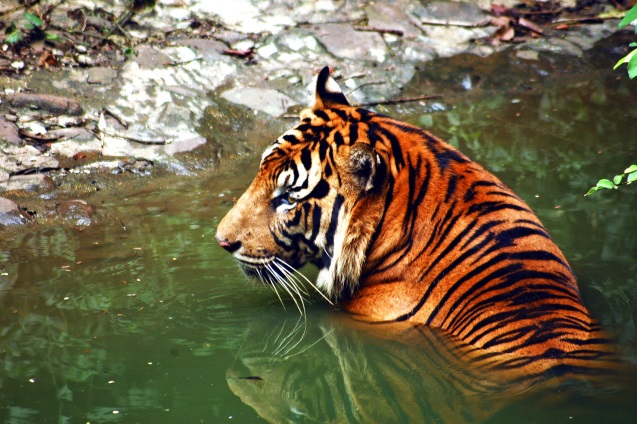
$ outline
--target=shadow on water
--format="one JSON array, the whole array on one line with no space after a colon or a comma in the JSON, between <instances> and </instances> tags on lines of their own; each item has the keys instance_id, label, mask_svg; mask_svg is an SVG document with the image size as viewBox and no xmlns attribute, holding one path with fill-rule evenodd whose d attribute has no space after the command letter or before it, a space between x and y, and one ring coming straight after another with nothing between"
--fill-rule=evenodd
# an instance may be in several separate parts
<instances>
[{"instance_id":1,"label":"shadow on water","mask_svg":"<svg viewBox=\"0 0 637 424\"><path fill-rule=\"evenodd\" d=\"M0 423L152 422L157 423L288 421L417 422L621 422L637 415L634 385L624 390L567 386L522 393L507 391L504 385L491 391L493 382L454 361L443 336L425 329L418 339L370 333L316 298L304 322L289 299L283 308L271 290L245 282L229 255L214 244L214 228L255 174L259 156L247 148L251 141L263 146L276 135L269 130L292 124L278 121L263 132L253 121L248 128L228 125L224 143L239 142L216 174L149 182L147 187L99 199L107 217L91 228L43 227L0 244ZM541 55L539 62L520 61L511 51L485 59L465 56L428 63L404 95L442 93L446 96L437 103L395 105L376 109L432 130L496 173L535 209L577 273L586 303L616 338L628 362L637 364L636 317L637 291L636 270L637 197L632 186L586 198L582 195L600 178L614 175L636 160L637 145L633 144L637 85L612 72L603 46L582 60L588 64L582 69L564 59Z\"/></svg>"}]
</instances>

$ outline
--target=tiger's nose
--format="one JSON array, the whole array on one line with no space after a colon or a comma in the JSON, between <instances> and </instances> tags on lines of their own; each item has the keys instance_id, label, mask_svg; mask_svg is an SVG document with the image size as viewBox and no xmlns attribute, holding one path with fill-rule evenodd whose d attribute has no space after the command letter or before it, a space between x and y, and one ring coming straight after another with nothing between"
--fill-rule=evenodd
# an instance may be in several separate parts
<instances>
[{"instance_id":1,"label":"tiger's nose","mask_svg":"<svg viewBox=\"0 0 637 424\"><path fill-rule=\"evenodd\" d=\"M226 238L219 234L216 234L216 239L220 246L230 253L232 253L239 249L241 246L241 242L239 241L235 242L231 242Z\"/></svg>"}]
</instances>

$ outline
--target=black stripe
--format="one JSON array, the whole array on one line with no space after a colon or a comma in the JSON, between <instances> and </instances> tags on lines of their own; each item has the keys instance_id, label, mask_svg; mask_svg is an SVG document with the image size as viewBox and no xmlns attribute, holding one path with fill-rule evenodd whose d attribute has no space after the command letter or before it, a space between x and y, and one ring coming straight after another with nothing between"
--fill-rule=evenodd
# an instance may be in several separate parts
<instances>
[{"instance_id":1,"label":"black stripe","mask_svg":"<svg viewBox=\"0 0 637 424\"><path fill-rule=\"evenodd\" d=\"M321 199L323 198L329 193L330 187L326 180L322 179L316 184L311 193L306 197L306 199L310 198Z\"/></svg>"},{"instance_id":2,"label":"black stripe","mask_svg":"<svg viewBox=\"0 0 637 424\"><path fill-rule=\"evenodd\" d=\"M352 122L349 128L349 144L352 145L356 143L358 139L358 125L356 122Z\"/></svg>"},{"instance_id":3,"label":"black stripe","mask_svg":"<svg viewBox=\"0 0 637 424\"><path fill-rule=\"evenodd\" d=\"M456 174L451 174L448 180L448 182L447 189L444 202L448 203L452 196L455 194L457 182L457 178L458 178Z\"/></svg>"},{"instance_id":4,"label":"black stripe","mask_svg":"<svg viewBox=\"0 0 637 424\"><path fill-rule=\"evenodd\" d=\"M337 194L332 208L332 212L330 221L328 229L326 233L326 241L327 247L332 248L334 241L334 236L337 228L339 216L340 211L343 205L345 198L341 194Z\"/></svg>"},{"instance_id":5,"label":"black stripe","mask_svg":"<svg viewBox=\"0 0 637 424\"><path fill-rule=\"evenodd\" d=\"M321 226L322 209L319 205L315 205L312 211L312 232L310 236L310 240L314 241L320 232Z\"/></svg>"},{"instance_id":6,"label":"black stripe","mask_svg":"<svg viewBox=\"0 0 637 424\"><path fill-rule=\"evenodd\" d=\"M328 114L322 110L313 110L313 111L315 115L316 116L324 120L325 121L330 121L330 118Z\"/></svg>"},{"instance_id":7,"label":"black stripe","mask_svg":"<svg viewBox=\"0 0 637 424\"><path fill-rule=\"evenodd\" d=\"M294 135L290 134L287 134L282 137L283 139L291 144L297 144L300 140Z\"/></svg>"},{"instance_id":8,"label":"black stripe","mask_svg":"<svg viewBox=\"0 0 637 424\"><path fill-rule=\"evenodd\" d=\"M308 149L303 149L300 156L301 162L305 169L309 171L311 169L312 165L311 151Z\"/></svg>"}]
</instances>

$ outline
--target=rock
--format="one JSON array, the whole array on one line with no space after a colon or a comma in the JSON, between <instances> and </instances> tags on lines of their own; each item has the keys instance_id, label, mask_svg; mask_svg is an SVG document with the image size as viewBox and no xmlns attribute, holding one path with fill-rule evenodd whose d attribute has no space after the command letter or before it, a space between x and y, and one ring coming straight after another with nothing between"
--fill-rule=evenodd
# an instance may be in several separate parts
<instances>
[{"instance_id":1,"label":"rock","mask_svg":"<svg viewBox=\"0 0 637 424\"><path fill-rule=\"evenodd\" d=\"M521 59L528 60L538 60L539 58L539 52L535 50L519 50L516 52L516 56Z\"/></svg>"},{"instance_id":2,"label":"rock","mask_svg":"<svg viewBox=\"0 0 637 424\"><path fill-rule=\"evenodd\" d=\"M388 53L387 48L381 36L377 32L358 31L354 30L351 24L326 24L315 27L314 34L330 53L340 58L361 58L365 60L379 62L384 62Z\"/></svg>"},{"instance_id":3,"label":"rock","mask_svg":"<svg viewBox=\"0 0 637 424\"><path fill-rule=\"evenodd\" d=\"M297 23L290 17L283 14L272 13L265 13L248 0L206 0L191 6L191 11L196 14L206 14L218 16L226 28L245 33L278 32L285 28L294 26Z\"/></svg>"},{"instance_id":4,"label":"rock","mask_svg":"<svg viewBox=\"0 0 637 424\"><path fill-rule=\"evenodd\" d=\"M171 63L171 59L167 56L158 50L150 46L146 45L141 45L137 52L137 56L134 58L135 62L139 64L140 68L145 69L149 69L166 66Z\"/></svg>"},{"instance_id":5,"label":"rock","mask_svg":"<svg viewBox=\"0 0 637 424\"><path fill-rule=\"evenodd\" d=\"M111 68L101 67L95 67L88 69L87 74L88 74L87 81L90 84L110 84L117 76L117 70Z\"/></svg>"},{"instance_id":6,"label":"rock","mask_svg":"<svg viewBox=\"0 0 637 424\"><path fill-rule=\"evenodd\" d=\"M230 57L222 54L222 51L228 47L225 44L217 40L211 39L199 39L193 38L176 41L175 45L187 46L196 50L199 57L207 61L215 61L219 60L226 61L231 61Z\"/></svg>"},{"instance_id":7,"label":"rock","mask_svg":"<svg viewBox=\"0 0 637 424\"><path fill-rule=\"evenodd\" d=\"M8 213L19 210L17 204L13 201L9 199L2 197L0 197L0 214L4 213Z\"/></svg>"},{"instance_id":8,"label":"rock","mask_svg":"<svg viewBox=\"0 0 637 424\"><path fill-rule=\"evenodd\" d=\"M73 115L79 115L82 113L82 109L77 101L64 97L46 94L15 93L6 96L7 101L12 105L16 107L30 107L47 111L51 113L55 113Z\"/></svg>"},{"instance_id":9,"label":"rock","mask_svg":"<svg viewBox=\"0 0 637 424\"><path fill-rule=\"evenodd\" d=\"M422 10L419 17L424 24L451 25L465 27L476 27L483 26L489 23L491 19L482 9L473 3L463 2L434 2L426 5Z\"/></svg>"},{"instance_id":10,"label":"rock","mask_svg":"<svg viewBox=\"0 0 637 424\"><path fill-rule=\"evenodd\" d=\"M29 144L21 147L13 145L0 146L0 169L8 173L13 174L30 169L49 169L58 167L59 163L54 157L43 154L37 149Z\"/></svg>"},{"instance_id":11,"label":"rock","mask_svg":"<svg viewBox=\"0 0 637 424\"><path fill-rule=\"evenodd\" d=\"M89 205L86 201L77 199L63 202L57 205L56 211L63 220L76 226L88 226L94 223L94 219L95 211L93 207Z\"/></svg>"},{"instance_id":12,"label":"rock","mask_svg":"<svg viewBox=\"0 0 637 424\"><path fill-rule=\"evenodd\" d=\"M20 225L28 222L28 217L21 211L16 203L9 199L0 196L0 228L11 226Z\"/></svg>"},{"instance_id":13,"label":"rock","mask_svg":"<svg viewBox=\"0 0 637 424\"><path fill-rule=\"evenodd\" d=\"M0 115L0 142L5 142L16 145L23 145L24 143L22 139L19 134L17 126L14 123L7 120L5 116Z\"/></svg>"},{"instance_id":14,"label":"rock","mask_svg":"<svg viewBox=\"0 0 637 424\"><path fill-rule=\"evenodd\" d=\"M55 188L56 186L55 182L48 176L44 174L31 174L29 175L17 175L10 177L8 181L4 185L4 190L7 191L49 191ZM2 191L3 187L0 185L0 191Z\"/></svg>"},{"instance_id":15,"label":"rock","mask_svg":"<svg viewBox=\"0 0 637 424\"><path fill-rule=\"evenodd\" d=\"M420 31L411 21L404 8L397 4L391 4L380 2L365 7L365 11L368 18L367 26L373 28L399 30L403 32L403 37L408 38L415 38L422 34Z\"/></svg>"},{"instance_id":16,"label":"rock","mask_svg":"<svg viewBox=\"0 0 637 424\"><path fill-rule=\"evenodd\" d=\"M50 131L48 135L55 136L62 136L64 137L63 141L58 141L54 143L51 143L51 153L68 157L73 157L79 153L84 152L102 152L102 142L90 131L84 128L62 128L56 130Z\"/></svg>"},{"instance_id":17,"label":"rock","mask_svg":"<svg viewBox=\"0 0 637 424\"><path fill-rule=\"evenodd\" d=\"M221 94L221 97L233 103L240 104L255 110L263 112L275 117L279 117L285 113L289 107L296 104L296 102L284 94L272 89L254 88L247 87L245 88L237 88L226 91Z\"/></svg>"}]
</instances>

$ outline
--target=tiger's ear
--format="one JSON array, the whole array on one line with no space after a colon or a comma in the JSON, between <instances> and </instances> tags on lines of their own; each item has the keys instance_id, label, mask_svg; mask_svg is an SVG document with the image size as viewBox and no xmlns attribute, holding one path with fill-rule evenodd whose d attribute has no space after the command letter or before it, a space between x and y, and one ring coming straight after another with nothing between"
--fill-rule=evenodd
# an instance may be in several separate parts
<instances>
[{"instance_id":1,"label":"tiger's ear","mask_svg":"<svg viewBox=\"0 0 637 424\"><path fill-rule=\"evenodd\" d=\"M358 142L351 147L349 154L349 169L355 183L359 189L366 193L370 192L378 188L383 182L385 178L385 169L384 164L380 156L369 144Z\"/></svg>"},{"instance_id":2,"label":"tiger's ear","mask_svg":"<svg viewBox=\"0 0 637 424\"><path fill-rule=\"evenodd\" d=\"M315 99L315 103L313 107L314 110L325 109L341 106L349 106L349 103L338 85L330 75L329 67L325 66L319 73L316 80Z\"/></svg>"}]
</instances>

